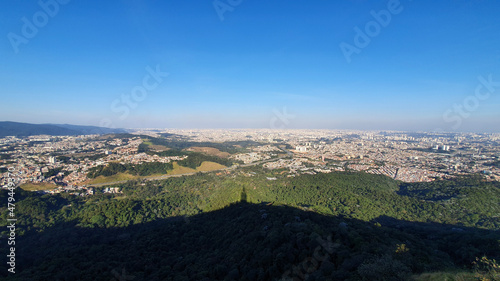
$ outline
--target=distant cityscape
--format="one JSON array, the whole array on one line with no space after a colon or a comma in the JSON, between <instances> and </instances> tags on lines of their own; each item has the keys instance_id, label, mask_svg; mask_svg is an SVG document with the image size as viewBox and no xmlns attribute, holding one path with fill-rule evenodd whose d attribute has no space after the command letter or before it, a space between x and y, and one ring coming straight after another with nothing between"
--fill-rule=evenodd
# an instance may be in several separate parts
<instances>
[{"instance_id":1,"label":"distant cityscape","mask_svg":"<svg viewBox=\"0 0 500 281\"><path fill-rule=\"evenodd\" d=\"M109 135L53 136L43 135L24 137L8 136L0 139L0 182L3 187L14 178L17 184L53 184L55 188L41 192L54 193L67 192L80 195L92 195L95 191L87 174L89 169L112 162L138 165L148 162L169 163L182 160L187 156L160 156L139 151L139 147L144 141L145 136L160 138L165 135L179 136L183 141L201 143L216 143L248 141L252 143L245 153L234 153L226 157L240 163L220 170L235 170L238 166L262 164L263 169L273 170L283 169L283 176L292 177L301 174L329 173L336 171L356 171L384 175L403 182L426 182L465 174L480 174L489 180L500 180L500 134L452 133L421 133L374 131L291 130L241 129L226 130L144 129L125 135ZM120 188L104 188L103 192L118 193Z\"/></svg>"}]
</instances>

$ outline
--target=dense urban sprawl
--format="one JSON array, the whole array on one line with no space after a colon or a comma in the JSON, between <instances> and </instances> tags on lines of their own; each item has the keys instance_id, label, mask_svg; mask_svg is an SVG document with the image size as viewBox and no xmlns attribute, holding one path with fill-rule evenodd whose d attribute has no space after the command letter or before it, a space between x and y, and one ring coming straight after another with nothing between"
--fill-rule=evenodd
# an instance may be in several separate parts
<instances>
[{"instance_id":1,"label":"dense urban sprawl","mask_svg":"<svg viewBox=\"0 0 500 281\"><path fill-rule=\"evenodd\" d=\"M284 169L288 178L300 174L328 173L335 171L363 171L367 173L380 174L405 182L424 182L455 175L470 174L483 174L487 179L500 180L500 155L500 134L448 133L427 133L310 130L171 130L144 129L127 135L44 136L19 137L7 137L0 139L0 183L4 186L9 181L16 180L18 184L54 184L54 189L45 192L78 192L82 195L93 194L94 190L88 176L89 169L112 162L139 165L148 162L169 163L184 160L188 156L161 156L140 151L139 146L150 138L160 138L164 135L179 136L184 142L202 143L209 147L211 143L248 143L245 152L233 153L227 157L242 165L262 164L265 169ZM116 193L118 189L106 188L105 192ZM242 147L237 144L231 144L235 147ZM230 168L237 168L237 164Z\"/></svg>"}]
</instances>

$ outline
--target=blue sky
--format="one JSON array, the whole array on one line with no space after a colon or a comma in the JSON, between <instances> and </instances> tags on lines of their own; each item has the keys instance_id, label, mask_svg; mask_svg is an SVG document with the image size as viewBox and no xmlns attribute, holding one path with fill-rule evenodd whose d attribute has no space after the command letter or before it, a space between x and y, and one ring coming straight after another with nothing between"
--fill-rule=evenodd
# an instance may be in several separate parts
<instances>
[{"instance_id":1,"label":"blue sky","mask_svg":"<svg viewBox=\"0 0 500 281\"><path fill-rule=\"evenodd\" d=\"M224 0L208 1L83 1L44 0L38 1L0 1L0 81L1 89L0 120L40 123L65 123L133 128L144 127L185 128L301 128L470 131L499 132L500 119L500 1L443 1L304 1ZM357 52L345 56L341 43L356 48ZM159 70L161 76L155 81L148 70ZM356 41L356 36L369 38L369 42ZM482 84L479 76L490 82L489 87ZM381 15L378 22L373 13Z\"/></svg>"}]
</instances>

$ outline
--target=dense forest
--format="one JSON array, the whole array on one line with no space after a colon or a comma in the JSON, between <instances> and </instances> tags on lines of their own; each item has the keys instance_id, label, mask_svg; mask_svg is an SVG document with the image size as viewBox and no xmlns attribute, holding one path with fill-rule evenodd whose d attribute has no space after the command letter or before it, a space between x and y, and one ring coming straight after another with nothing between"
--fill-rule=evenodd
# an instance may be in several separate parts
<instances>
[{"instance_id":1,"label":"dense forest","mask_svg":"<svg viewBox=\"0 0 500 281\"><path fill-rule=\"evenodd\" d=\"M140 176L148 176L158 174L166 174L168 171L173 169L172 163L151 162L147 162L140 164L123 164L115 162L111 162L104 165L100 165L89 169L87 176L92 179L102 175L106 177L121 173L127 173ZM195 169L200 166L203 162L208 161L217 163L226 166L231 166L234 162L228 159L196 152L185 152L173 150L168 150L166 151L157 153L163 156L177 156L186 155L186 158L176 162L181 166Z\"/></svg>"},{"instance_id":2,"label":"dense forest","mask_svg":"<svg viewBox=\"0 0 500 281\"><path fill-rule=\"evenodd\" d=\"M234 170L231 175L200 174L157 181L132 181L119 185L122 194L99 194L87 197L72 196L68 194L46 195L16 190L17 271L14 280L442 280L448 275L458 280L479 280L500 274L498 266L494 260L500 258L500 200L500 183L484 181L481 177L462 177L451 180L409 184L398 182L384 176L349 172L283 177L279 170L264 172L259 166ZM2 222L6 224L7 192L3 190L0 194L2 205ZM5 250L7 232L3 230L1 248ZM272 175L278 180L267 180Z\"/></svg>"},{"instance_id":3,"label":"dense forest","mask_svg":"<svg viewBox=\"0 0 500 281\"><path fill-rule=\"evenodd\" d=\"M99 176L111 176L116 174L125 172L129 173L133 175L143 176L147 176L155 174L165 174L169 169L170 171L173 167L172 163L149 162L144 163L135 165L133 164L123 164L112 162L105 165L101 165L91 168L86 175L90 178L95 178Z\"/></svg>"},{"instance_id":4,"label":"dense forest","mask_svg":"<svg viewBox=\"0 0 500 281\"><path fill-rule=\"evenodd\" d=\"M259 145L261 144L254 141L237 141L215 142L198 142L182 140L177 138L156 138L148 136L141 136L150 143L154 145L158 145L167 147L173 150L180 151L192 147L210 147L215 148L223 152L227 152L231 154L237 153L248 152L247 148L251 146ZM145 152L150 151L148 148L148 144L144 143L139 147L139 152Z\"/></svg>"},{"instance_id":5,"label":"dense forest","mask_svg":"<svg viewBox=\"0 0 500 281\"><path fill-rule=\"evenodd\" d=\"M208 155L201 153L193 152L189 152L187 158L178 162L179 165L190 168L195 169L199 166L205 161L208 161L218 163L225 166L231 166L234 162L231 160L215 156Z\"/></svg>"}]
</instances>

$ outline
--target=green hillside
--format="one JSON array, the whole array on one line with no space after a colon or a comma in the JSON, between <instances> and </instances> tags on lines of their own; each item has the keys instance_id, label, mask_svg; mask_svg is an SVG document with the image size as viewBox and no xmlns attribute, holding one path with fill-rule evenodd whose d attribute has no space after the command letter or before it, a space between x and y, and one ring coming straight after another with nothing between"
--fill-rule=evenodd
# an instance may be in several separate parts
<instances>
[{"instance_id":1,"label":"green hillside","mask_svg":"<svg viewBox=\"0 0 500 281\"><path fill-rule=\"evenodd\" d=\"M361 173L339 173L297 176L293 178L281 177L279 171L263 172L253 167L228 175L202 174L149 182L133 181L120 185L123 195L100 194L89 197L78 197L67 195L43 195L17 190L16 198L18 269L17 280L110 280L125 271L136 280L429 280L438 276L453 276L467 280L477 274L496 274L493 260L500 257L498 210L500 190L499 182L488 182L472 177L432 183L402 184L386 177ZM2 203L2 222L6 222L6 204ZM1 191L0 202L6 202L6 191ZM473 263L484 256L485 262ZM273 175L277 180L268 180Z\"/></svg>"}]
</instances>

